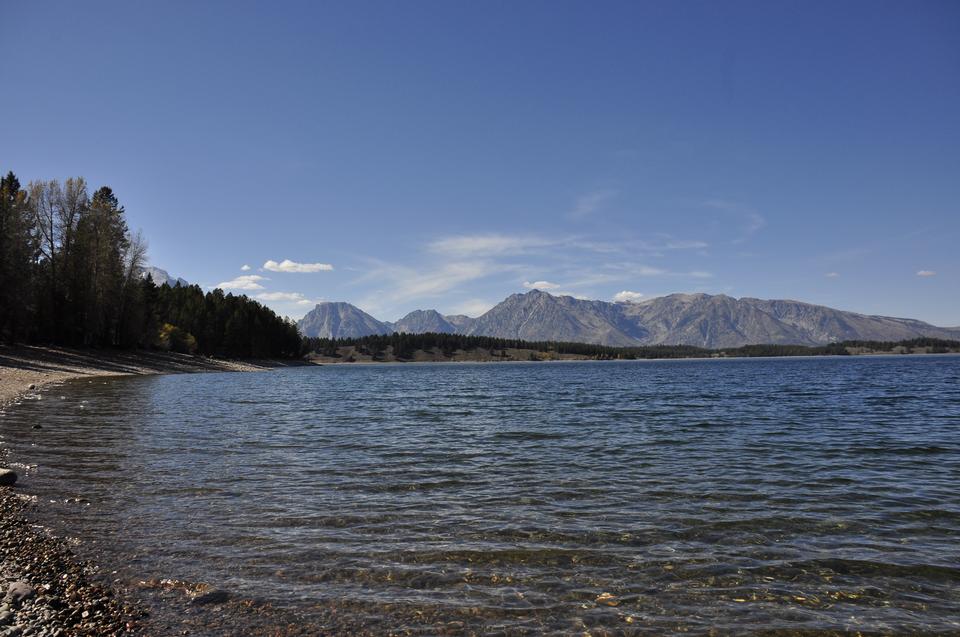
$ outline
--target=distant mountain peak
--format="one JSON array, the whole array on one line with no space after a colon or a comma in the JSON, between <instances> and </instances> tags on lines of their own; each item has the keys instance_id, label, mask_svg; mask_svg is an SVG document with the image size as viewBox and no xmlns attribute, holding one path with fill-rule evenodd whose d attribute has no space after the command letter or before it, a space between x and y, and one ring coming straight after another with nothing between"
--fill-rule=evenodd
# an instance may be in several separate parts
<instances>
[{"instance_id":1,"label":"distant mountain peak","mask_svg":"<svg viewBox=\"0 0 960 637\"><path fill-rule=\"evenodd\" d=\"M298 327L303 335L312 337L331 338L348 338L364 336L374 334L387 334L391 332L387 324L376 319L349 303L341 302L320 302L302 319L298 323Z\"/></svg>"},{"instance_id":2,"label":"distant mountain peak","mask_svg":"<svg viewBox=\"0 0 960 637\"><path fill-rule=\"evenodd\" d=\"M389 333L395 331L412 333L433 332L457 333L536 341L562 341L594 343L614 346L684 344L710 348L735 347L748 344L791 344L816 345L845 340L874 340L897 341L925 336L960 340L960 329L936 327L913 319L871 316L791 300L765 300L746 297L739 299L724 294L678 293L631 303L615 303L554 295L536 288L527 292L512 294L478 318L461 315L442 316L434 310L416 310L394 323L381 322L348 303L321 303L298 323L303 335L336 338Z\"/></svg>"},{"instance_id":3,"label":"distant mountain peak","mask_svg":"<svg viewBox=\"0 0 960 637\"><path fill-rule=\"evenodd\" d=\"M166 270L153 266L140 267L140 278L144 279L149 276L156 285L160 286L167 283L170 287L183 286L190 286L189 282L182 278L173 278Z\"/></svg>"},{"instance_id":4,"label":"distant mountain peak","mask_svg":"<svg viewBox=\"0 0 960 637\"><path fill-rule=\"evenodd\" d=\"M443 316L435 310L414 310L396 322L391 325L392 331L411 333L457 333L457 327L451 323Z\"/></svg>"}]
</instances>

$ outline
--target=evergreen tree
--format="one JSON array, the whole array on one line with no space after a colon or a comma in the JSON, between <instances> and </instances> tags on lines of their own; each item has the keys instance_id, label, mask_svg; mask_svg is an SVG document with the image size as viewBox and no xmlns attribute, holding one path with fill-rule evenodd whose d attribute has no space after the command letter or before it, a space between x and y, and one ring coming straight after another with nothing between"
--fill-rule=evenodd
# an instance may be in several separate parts
<instances>
[{"instance_id":1,"label":"evergreen tree","mask_svg":"<svg viewBox=\"0 0 960 637\"><path fill-rule=\"evenodd\" d=\"M0 179L0 340L14 341L31 338L31 315L35 309L33 304L35 263L38 248L33 223L27 204L27 194L12 171Z\"/></svg>"}]
</instances>

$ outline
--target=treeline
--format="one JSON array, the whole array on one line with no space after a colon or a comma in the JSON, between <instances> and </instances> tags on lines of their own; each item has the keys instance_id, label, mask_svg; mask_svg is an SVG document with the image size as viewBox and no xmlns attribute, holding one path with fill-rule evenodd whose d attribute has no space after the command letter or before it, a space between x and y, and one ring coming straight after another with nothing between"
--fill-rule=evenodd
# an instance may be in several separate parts
<instances>
[{"instance_id":1,"label":"treeline","mask_svg":"<svg viewBox=\"0 0 960 637\"><path fill-rule=\"evenodd\" d=\"M920 348L929 348L932 353L945 353L957 350L960 346L960 342L952 340L942 339L927 337L922 337L913 339L893 342L894 341L871 341L855 340L845 341L844 345L848 347L865 349L873 351L885 352L889 352L899 348L913 349Z\"/></svg>"},{"instance_id":2,"label":"treeline","mask_svg":"<svg viewBox=\"0 0 960 637\"><path fill-rule=\"evenodd\" d=\"M535 352L580 356L600 360L670 359L682 358L850 355L848 348L854 347L880 351L891 351L897 347L916 348L929 348L935 352L960 351L960 342L926 338L890 343L870 341L849 341L819 346L785 345L750 345L734 348L709 349L685 345L663 345L628 347L613 347L581 343L533 341L441 333L408 334L394 333L389 335L374 335L357 338L330 339L324 338L303 338L302 352L306 355L313 354L329 357L337 357L341 347L354 347L359 352L375 359L382 358L390 347L394 357L401 360L411 360L417 350L438 350L447 358L452 357L456 351L489 350L494 356L507 357L507 350L530 350Z\"/></svg>"},{"instance_id":3,"label":"treeline","mask_svg":"<svg viewBox=\"0 0 960 637\"><path fill-rule=\"evenodd\" d=\"M303 339L303 354L315 353L327 356L336 356L338 347L353 346L360 352L377 358L385 353L388 347L392 348L393 355L400 359L410 359L417 350L431 350L436 348L449 358L458 350L484 349L495 352L502 352L508 349L522 349L570 355L584 356L601 360L613 359L660 358L683 358L710 355L710 350L684 345L664 345L630 348L620 348L584 343L567 342L527 341L484 336L473 336L444 333L424 333L420 334L395 333L388 335L373 335L356 338L330 339L312 337Z\"/></svg>"},{"instance_id":4,"label":"treeline","mask_svg":"<svg viewBox=\"0 0 960 637\"><path fill-rule=\"evenodd\" d=\"M225 295L219 289L205 294L198 286L169 288L142 277L147 247L141 235L129 232L123 207L109 186L100 188L90 196L84 178L32 182L24 188L12 171L0 179L0 341L75 346L131 348L154 348L230 357L260 357L297 356L301 342L295 326L276 316L271 310L244 296Z\"/></svg>"}]
</instances>

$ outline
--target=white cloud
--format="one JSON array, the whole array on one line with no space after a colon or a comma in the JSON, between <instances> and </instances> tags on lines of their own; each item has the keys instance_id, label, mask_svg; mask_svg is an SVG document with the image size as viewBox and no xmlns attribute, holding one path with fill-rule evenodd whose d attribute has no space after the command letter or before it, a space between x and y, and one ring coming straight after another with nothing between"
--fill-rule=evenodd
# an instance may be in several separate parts
<instances>
[{"instance_id":1,"label":"white cloud","mask_svg":"<svg viewBox=\"0 0 960 637\"><path fill-rule=\"evenodd\" d=\"M240 267L241 271L249 271L251 268L251 266L245 264Z\"/></svg>"},{"instance_id":2,"label":"white cloud","mask_svg":"<svg viewBox=\"0 0 960 637\"><path fill-rule=\"evenodd\" d=\"M825 276L828 278L836 278L840 277L840 274L836 272L828 272Z\"/></svg>"},{"instance_id":3,"label":"white cloud","mask_svg":"<svg viewBox=\"0 0 960 637\"><path fill-rule=\"evenodd\" d=\"M613 297L613 302L630 303L635 303L639 302L643 299L644 295L641 293L633 291L624 290L615 294Z\"/></svg>"},{"instance_id":4,"label":"white cloud","mask_svg":"<svg viewBox=\"0 0 960 637\"><path fill-rule=\"evenodd\" d=\"M430 243L428 247L431 252L440 253L458 257L483 256L518 254L534 249L547 247L557 242L553 240L534 237L520 237L495 234L479 234L477 235L465 235L446 237Z\"/></svg>"},{"instance_id":5,"label":"white cloud","mask_svg":"<svg viewBox=\"0 0 960 637\"><path fill-rule=\"evenodd\" d=\"M263 268L265 270L276 272L280 272L311 273L323 271L331 271L335 268L330 264L320 263L300 263L286 259L280 262L269 260L264 263Z\"/></svg>"},{"instance_id":6,"label":"white cloud","mask_svg":"<svg viewBox=\"0 0 960 637\"><path fill-rule=\"evenodd\" d=\"M231 280L219 283L216 287L225 290L241 290L248 291L265 289L259 282L270 279L259 275L242 275Z\"/></svg>"},{"instance_id":7,"label":"white cloud","mask_svg":"<svg viewBox=\"0 0 960 637\"><path fill-rule=\"evenodd\" d=\"M523 282L523 286L529 289L534 289L545 290L556 289L560 287L558 284L552 283L548 281L543 280L531 282L527 281Z\"/></svg>"},{"instance_id":8,"label":"white cloud","mask_svg":"<svg viewBox=\"0 0 960 637\"><path fill-rule=\"evenodd\" d=\"M256 295L256 299L267 301L292 302L298 302L302 300L306 300L303 294L295 292L264 292Z\"/></svg>"},{"instance_id":9,"label":"white cloud","mask_svg":"<svg viewBox=\"0 0 960 637\"><path fill-rule=\"evenodd\" d=\"M605 202L617 196L618 191L613 189L603 189L586 194L578 198L575 206L568 216L572 218L581 218L592 214L598 211Z\"/></svg>"},{"instance_id":10,"label":"white cloud","mask_svg":"<svg viewBox=\"0 0 960 637\"><path fill-rule=\"evenodd\" d=\"M936 271L926 270L921 270L916 273L917 276L924 277L931 277L936 275Z\"/></svg>"}]
</instances>

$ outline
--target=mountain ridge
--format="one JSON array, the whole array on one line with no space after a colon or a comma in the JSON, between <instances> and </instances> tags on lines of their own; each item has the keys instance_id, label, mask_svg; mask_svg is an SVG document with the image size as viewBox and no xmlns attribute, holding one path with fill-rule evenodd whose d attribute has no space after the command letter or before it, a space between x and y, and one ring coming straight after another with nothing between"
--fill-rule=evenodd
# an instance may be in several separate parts
<instances>
[{"instance_id":1,"label":"mountain ridge","mask_svg":"<svg viewBox=\"0 0 960 637\"><path fill-rule=\"evenodd\" d=\"M637 302L610 302L552 295L539 289L511 295L480 316L442 315L435 310L416 310L394 323L380 321L347 302L320 303L297 324L304 336L331 338L355 337L373 334L440 332L539 341L584 342L611 346L664 345L691 345L709 348L735 347L758 344L822 345L834 342L856 340L897 341L920 337L960 339L960 328L939 327L914 319L862 314L799 301L780 299L736 298L721 294L673 294Z\"/></svg>"}]
</instances>

